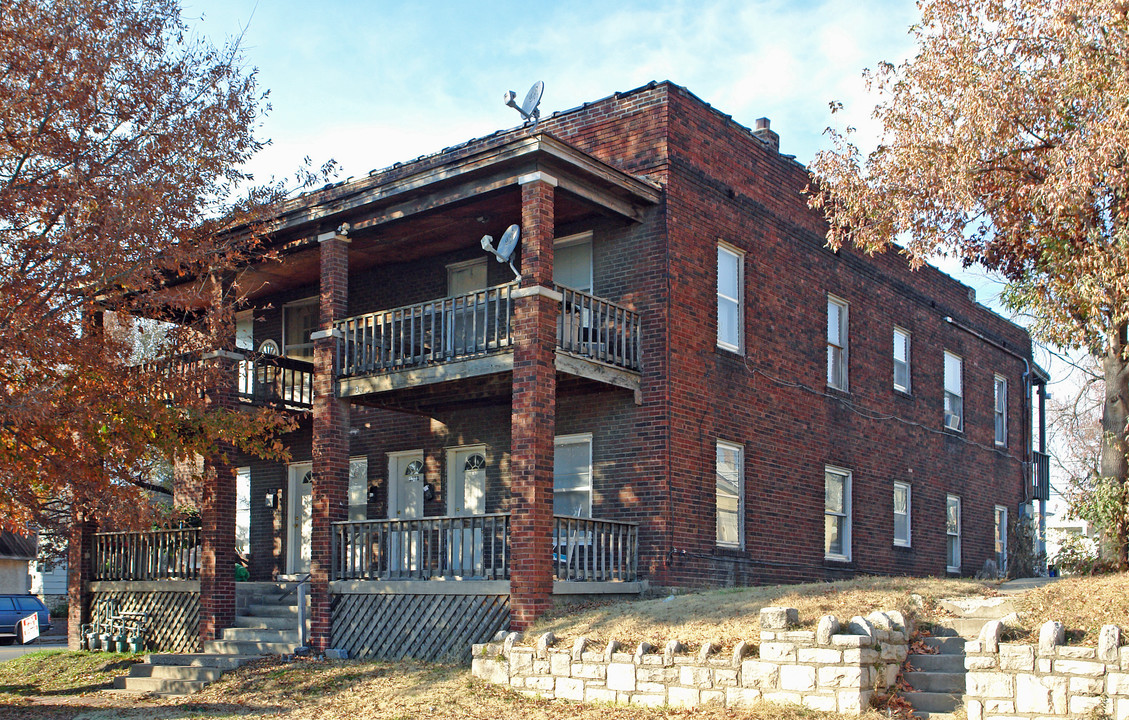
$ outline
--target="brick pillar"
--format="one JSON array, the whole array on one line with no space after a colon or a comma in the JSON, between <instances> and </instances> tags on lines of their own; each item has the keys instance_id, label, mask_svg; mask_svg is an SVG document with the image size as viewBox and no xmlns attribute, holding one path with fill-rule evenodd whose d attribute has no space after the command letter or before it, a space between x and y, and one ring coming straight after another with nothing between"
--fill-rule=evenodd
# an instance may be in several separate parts
<instances>
[{"instance_id":1,"label":"brick pillar","mask_svg":"<svg viewBox=\"0 0 1129 720\"><path fill-rule=\"evenodd\" d=\"M553 288L554 190L556 180L539 172L520 178L522 189L522 287L515 291L511 434L511 484L512 504L511 533L512 561L510 587L511 629L523 630L550 607L552 600L551 534L552 530L554 443L556 398L555 359L557 318L559 313L559 296Z\"/></svg>"},{"instance_id":2,"label":"brick pillar","mask_svg":"<svg viewBox=\"0 0 1129 720\"><path fill-rule=\"evenodd\" d=\"M92 594L88 585L92 578L93 537L98 525L81 510L74 510L69 535L68 558L68 646L71 651L81 649L81 625L89 621L91 617Z\"/></svg>"},{"instance_id":3,"label":"brick pillar","mask_svg":"<svg viewBox=\"0 0 1129 720\"><path fill-rule=\"evenodd\" d=\"M332 558L332 522L348 520L349 446L349 405L336 397L334 366L338 339L333 327L335 321L346 316L348 285L348 238L337 231L320 235L320 331L313 334L315 371L312 428L312 462L313 468L309 647L315 652L322 652L330 646L332 631L332 615L329 587Z\"/></svg>"}]
</instances>

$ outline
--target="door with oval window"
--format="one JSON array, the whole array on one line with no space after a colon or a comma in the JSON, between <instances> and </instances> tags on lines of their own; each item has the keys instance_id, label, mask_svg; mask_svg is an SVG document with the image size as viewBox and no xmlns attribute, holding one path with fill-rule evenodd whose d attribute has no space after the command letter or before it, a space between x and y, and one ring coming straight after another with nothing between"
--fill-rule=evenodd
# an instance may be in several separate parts
<instances>
[{"instance_id":1,"label":"door with oval window","mask_svg":"<svg viewBox=\"0 0 1129 720\"><path fill-rule=\"evenodd\" d=\"M447 495L448 515L454 518L467 518L453 521L449 544L449 554L451 574L461 577L478 577L483 575L483 526L481 521L469 518L485 515L486 469L486 447L481 445L448 449L447 454Z\"/></svg>"},{"instance_id":2,"label":"door with oval window","mask_svg":"<svg viewBox=\"0 0 1129 720\"><path fill-rule=\"evenodd\" d=\"M390 520L410 520L424 516L424 496L425 472L423 451L418 450L389 454L389 492L388 515ZM420 530L408 524L394 524L390 531L388 566L391 579L411 577L418 569L418 556L420 549Z\"/></svg>"}]
</instances>

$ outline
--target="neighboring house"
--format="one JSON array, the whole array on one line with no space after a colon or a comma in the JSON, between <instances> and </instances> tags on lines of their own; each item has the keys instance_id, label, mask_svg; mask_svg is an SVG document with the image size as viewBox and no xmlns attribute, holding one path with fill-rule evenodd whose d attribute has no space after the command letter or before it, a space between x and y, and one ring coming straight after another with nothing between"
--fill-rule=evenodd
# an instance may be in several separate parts
<instances>
[{"instance_id":1,"label":"neighboring house","mask_svg":"<svg viewBox=\"0 0 1129 720\"><path fill-rule=\"evenodd\" d=\"M5 531L0 531L0 594L24 594L30 591L29 561L35 561L37 548L35 539Z\"/></svg>"},{"instance_id":2,"label":"neighboring house","mask_svg":"<svg viewBox=\"0 0 1129 720\"><path fill-rule=\"evenodd\" d=\"M1068 504L1064 498L1056 495L1049 501L1046 517L1046 550L1049 563L1054 564L1054 560L1060 550L1065 539L1070 536L1076 536L1086 539L1089 548L1096 551L1096 534L1085 520L1068 517Z\"/></svg>"},{"instance_id":3,"label":"neighboring house","mask_svg":"<svg viewBox=\"0 0 1129 720\"><path fill-rule=\"evenodd\" d=\"M767 119L751 132L676 84L654 83L545 118L537 127L502 132L302 196L280 208L271 243L283 260L242 272L253 306L240 316L231 348L210 358L232 366L231 403L273 403L297 414L300 428L287 438L293 459L289 465L244 458L227 467L208 460L227 481L208 487L179 487L179 501L201 509L200 637L212 638L232 620L231 547L247 554L253 581L311 573L312 646L356 646L357 628L415 612L412 626L431 628L430 607L445 605L448 618L492 617L465 630L468 642L505 625L523 629L561 593L634 593L644 580L658 586L714 586L829 580L861 574L972 575L990 559L1007 564L1007 518L1033 499L1032 388L1048 379L1033 364L1026 330L977 305L969 289L929 266L913 273L898 252L868 257L850 248L828 250L823 219L806 206L807 170L779 148ZM514 260L521 279L479 244L486 233L498 241L511 223L522 229ZM103 558L110 542L82 537L71 548ZM466 594L495 598L494 605L459 605Z\"/></svg>"}]
</instances>

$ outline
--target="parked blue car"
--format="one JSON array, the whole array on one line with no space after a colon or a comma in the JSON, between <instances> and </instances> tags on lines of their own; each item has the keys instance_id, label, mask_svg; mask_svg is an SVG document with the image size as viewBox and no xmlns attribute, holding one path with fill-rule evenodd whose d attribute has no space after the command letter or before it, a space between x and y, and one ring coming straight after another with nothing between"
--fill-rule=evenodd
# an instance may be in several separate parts
<instances>
[{"instance_id":1,"label":"parked blue car","mask_svg":"<svg viewBox=\"0 0 1129 720\"><path fill-rule=\"evenodd\" d=\"M17 640L17 625L21 620L34 612L38 614L39 629L41 634L50 630L51 626L49 610L39 598L33 595L6 595L0 594L0 644L11 644Z\"/></svg>"}]
</instances>

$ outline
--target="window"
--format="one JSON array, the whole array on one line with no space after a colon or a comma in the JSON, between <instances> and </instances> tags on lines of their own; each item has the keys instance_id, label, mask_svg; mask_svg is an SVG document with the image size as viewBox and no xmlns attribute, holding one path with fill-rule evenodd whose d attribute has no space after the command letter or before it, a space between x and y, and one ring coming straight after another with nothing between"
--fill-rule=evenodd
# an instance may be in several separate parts
<instances>
[{"instance_id":1,"label":"window","mask_svg":"<svg viewBox=\"0 0 1129 720\"><path fill-rule=\"evenodd\" d=\"M581 435L560 436L555 439L554 456L554 514L576 517L591 517L591 497L592 493L591 470L591 453L592 437L589 433Z\"/></svg>"},{"instance_id":2,"label":"window","mask_svg":"<svg viewBox=\"0 0 1129 720\"><path fill-rule=\"evenodd\" d=\"M957 573L961 568L961 499L954 495L946 495L946 526L947 540L946 559L947 571Z\"/></svg>"},{"instance_id":3,"label":"window","mask_svg":"<svg viewBox=\"0 0 1129 720\"><path fill-rule=\"evenodd\" d=\"M995 445L1003 447L1007 447L1007 380L997 374L994 379L994 411Z\"/></svg>"},{"instance_id":4,"label":"window","mask_svg":"<svg viewBox=\"0 0 1129 720\"><path fill-rule=\"evenodd\" d=\"M251 467L239 467L236 471L236 514L235 523L236 549L239 554L245 557L250 554L251 498Z\"/></svg>"},{"instance_id":5,"label":"window","mask_svg":"<svg viewBox=\"0 0 1129 720\"><path fill-rule=\"evenodd\" d=\"M742 316L743 254L723 246L719 245L717 266L718 270L717 288L718 320L717 346L737 352L743 352L743 321Z\"/></svg>"},{"instance_id":6,"label":"window","mask_svg":"<svg viewBox=\"0 0 1129 720\"><path fill-rule=\"evenodd\" d=\"M827 354L828 361L827 368L827 383L830 387L845 391L848 389L847 376L848 350L848 303L830 295L828 299Z\"/></svg>"},{"instance_id":7,"label":"window","mask_svg":"<svg viewBox=\"0 0 1129 720\"><path fill-rule=\"evenodd\" d=\"M947 351L944 354L944 424L945 428L956 431L963 431L963 425L962 358Z\"/></svg>"},{"instance_id":8,"label":"window","mask_svg":"<svg viewBox=\"0 0 1129 720\"><path fill-rule=\"evenodd\" d=\"M310 336L317 326L319 318L318 299L315 297L283 305L283 354L287 357L307 360L312 359L314 346Z\"/></svg>"},{"instance_id":9,"label":"window","mask_svg":"<svg viewBox=\"0 0 1129 720\"><path fill-rule=\"evenodd\" d=\"M910 393L910 334L905 330L895 327L893 333L893 383L894 389L906 393Z\"/></svg>"},{"instance_id":10,"label":"window","mask_svg":"<svg viewBox=\"0 0 1129 720\"><path fill-rule=\"evenodd\" d=\"M1008 512L1006 507L996 504L994 514L994 528L995 552L997 572L1000 577L1005 577L1007 570L1007 523Z\"/></svg>"},{"instance_id":11,"label":"window","mask_svg":"<svg viewBox=\"0 0 1129 720\"><path fill-rule=\"evenodd\" d=\"M742 530L743 462L743 446L718 440L716 450L716 543L721 546L742 547Z\"/></svg>"},{"instance_id":12,"label":"window","mask_svg":"<svg viewBox=\"0 0 1129 720\"><path fill-rule=\"evenodd\" d=\"M349 473L348 502L349 521L367 520L368 500L368 475L367 456L350 458Z\"/></svg>"},{"instance_id":13,"label":"window","mask_svg":"<svg viewBox=\"0 0 1129 720\"><path fill-rule=\"evenodd\" d=\"M911 486L907 483L894 481L893 493L894 545L904 547L910 547L911 543Z\"/></svg>"},{"instance_id":14,"label":"window","mask_svg":"<svg viewBox=\"0 0 1129 720\"><path fill-rule=\"evenodd\" d=\"M593 288L592 249L592 232L591 231L554 240L553 276L554 282L563 286L586 293L591 293Z\"/></svg>"},{"instance_id":15,"label":"window","mask_svg":"<svg viewBox=\"0 0 1129 720\"><path fill-rule=\"evenodd\" d=\"M851 529L851 475L849 471L828 467L825 471L825 556L829 559L849 561L851 556L850 533Z\"/></svg>"}]
</instances>

